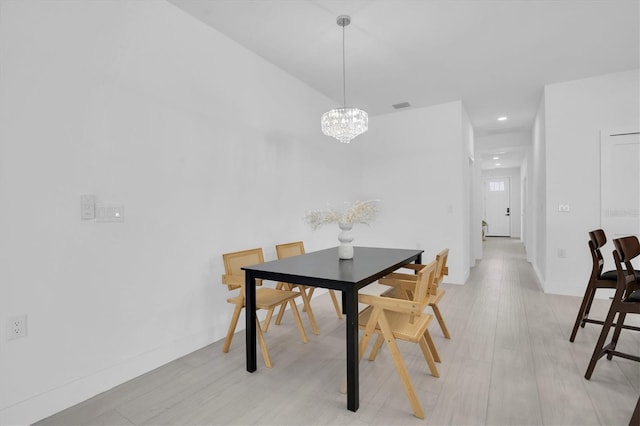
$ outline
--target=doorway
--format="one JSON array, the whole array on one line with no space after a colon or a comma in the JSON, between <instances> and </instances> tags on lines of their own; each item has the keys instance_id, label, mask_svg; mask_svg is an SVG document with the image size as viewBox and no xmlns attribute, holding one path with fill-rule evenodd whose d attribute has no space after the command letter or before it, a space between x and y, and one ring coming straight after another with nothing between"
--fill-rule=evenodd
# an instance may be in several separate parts
<instances>
[{"instance_id":1,"label":"doorway","mask_svg":"<svg viewBox=\"0 0 640 426\"><path fill-rule=\"evenodd\" d=\"M495 177L484 180L484 219L487 223L487 236L496 236L511 237L511 219L510 196L510 177Z\"/></svg>"}]
</instances>

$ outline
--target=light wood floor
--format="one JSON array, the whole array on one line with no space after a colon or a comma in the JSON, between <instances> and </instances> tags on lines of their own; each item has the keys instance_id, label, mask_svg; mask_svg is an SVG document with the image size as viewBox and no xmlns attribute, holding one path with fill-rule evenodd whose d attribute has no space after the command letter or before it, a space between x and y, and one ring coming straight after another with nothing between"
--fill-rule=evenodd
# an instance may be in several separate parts
<instances>
[{"instance_id":1,"label":"light wood floor","mask_svg":"<svg viewBox=\"0 0 640 426\"><path fill-rule=\"evenodd\" d=\"M338 392L344 373L344 320L338 320L327 293L313 300L321 335L313 335L306 323L310 340L306 345L301 342L290 315L286 315L281 326L271 326L266 336L274 365L267 370L258 354L258 371L252 374L245 372L244 332L236 334L229 354L222 354L220 341L39 422L43 425L218 424L267 424L274 425L335 424L355 425L376 424L466 424L627 425L640 392L640 363L618 358L600 360L590 381L583 377L599 332L599 326L589 325L578 333L575 343L569 343L568 339L581 298L542 294L532 269L525 259L523 245L517 240L493 238L484 242L484 259L473 268L466 286L446 285L447 294L440 305L453 339L445 340L435 320L430 329L441 355L440 378L430 376L418 346L401 342L401 350L426 414L426 420L415 419L386 347L374 362L362 360L360 370L360 409L355 413L346 410L346 396ZM623 331L618 348L640 354L640 333ZM592 312L605 316L608 300L597 300ZM576 271L586 282L589 271Z\"/></svg>"}]
</instances>

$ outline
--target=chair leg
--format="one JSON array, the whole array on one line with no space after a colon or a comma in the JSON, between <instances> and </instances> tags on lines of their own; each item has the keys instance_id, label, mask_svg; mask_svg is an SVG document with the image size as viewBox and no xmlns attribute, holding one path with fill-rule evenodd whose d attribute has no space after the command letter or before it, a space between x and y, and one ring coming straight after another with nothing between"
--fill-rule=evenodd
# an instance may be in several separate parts
<instances>
[{"instance_id":1,"label":"chair leg","mask_svg":"<svg viewBox=\"0 0 640 426\"><path fill-rule=\"evenodd\" d=\"M626 312L619 312L611 342L607 347L608 350L615 350L622 328L624 324L624 321L626 317ZM611 353L607 353L607 360L611 360L613 356Z\"/></svg>"},{"instance_id":2,"label":"chair leg","mask_svg":"<svg viewBox=\"0 0 640 426\"><path fill-rule=\"evenodd\" d=\"M634 411L630 420L629 426L639 426L640 424L640 396L639 398Z\"/></svg>"},{"instance_id":3,"label":"chair leg","mask_svg":"<svg viewBox=\"0 0 640 426\"><path fill-rule=\"evenodd\" d=\"M230 324L228 330L223 347L223 352L228 353L237 324L239 317L243 307L240 305L235 305L235 307Z\"/></svg>"},{"instance_id":4,"label":"chair leg","mask_svg":"<svg viewBox=\"0 0 640 426\"><path fill-rule=\"evenodd\" d=\"M369 356L369 361L374 361L376 357L384 342L384 338L382 334L379 334L373 347Z\"/></svg>"},{"instance_id":5,"label":"chair leg","mask_svg":"<svg viewBox=\"0 0 640 426\"><path fill-rule=\"evenodd\" d=\"M274 312L275 307L274 309L269 309L267 312L266 318L263 322L262 328L265 333L267 332ZM280 306L280 310L278 316L280 319L281 317L282 312L286 307L286 302ZM283 288L284 283L278 282L275 288L279 290ZM276 325L280 325L278 321Z\"/></svg>"},{"instance_id":6,"label":"chair leg","mask_svg":"<svg viewBox=\"0 0 640 426\"><path fill-rule=\"evenodd\" d=\"M424 336L425 340L429 347L430 351L434 358L435 362L441 362L441 360L439 356L439 354L430 334L428 330L428 328L425 332Z\"/></svg>"},{"instance_id":7,"label":"chair leg","mask_svg":"<svg viewBox=\"0 0 640 426\"><path fill-rule=\"evenodd\" d=\"M262 330L266 333L270 324L274 311L275 307L271 309L267 310L267 312L265 320L263 321ZM283 305L286 304L285 302Z\"/></svg>"},{"instance_id":8,"label":"chair leg","mask_svg":"<svg viewBox=\"0 0 640 426\"><path fill-rule=\"evenodd\" d=\"M593 294L595 291L590 284L588 284L577 315L576 319L570 338L570 342L574 342L577 332L580 326L585 326L583 321L586 316L590 308L591 302L593 299Z\"/></svg>"},{"instance_id":9,"label":"chair leg","mask_svg":"<svg viewBox=\"0 0 640 426\"><path fill-rule=\"evenodd\" d=\"M308 343L308 340L302 321L294 299L289 299L289 303L293 312L298 329L304 343Z\"/></svg>"},{"instance_id":10,"label":"chair leg","mask_svg":"<svg viewBox=\"0 0 640 426\"><path fill-rule=\"evenodd\" d=\"M379 321L378 321L393 360L411 405L415 416L421 419L424 419L424 413L416 394L409 375L389 324L384 314L380 316Z\"/></svg>"},{"instance_id":11,"label":"chair leg","mask_svg":"<svg viewBox=\"0 0 640 426\"><path fill-rule=\"evenodd\" d=\"M312 328L313 333L317 335L320 334L319 331L312 308L311 309L310 301L305 290L304 286L298 286L303 300L303 312L306 311L310 323Z\"/></svg>"},{"instance_id":12,"label":"chair leg","mask_svg":"<svg viewBox=\"0 0 640 426\"><path fill-rule=\"evenodd\" d=\"M597 287L593 287L591 292L589 296L588 302L586 305L585 310L583 315L583 319L581 326L583 328L585 327L586 323L584 319L588 318L589 312L590 314L590 309L592 305L596 293Z\"/></svg>"},{"instance_id":13,"label":"chair leg","mask_svg":"<svg viewBox=\"0 0 640 426\"><path fill-rule=\"evenodd\" d=\"M287 305L286 303L283 303L280 307L275 323L276 325L280 325ZM279 288L277 285L277 289L284 289L288 291L292 291L292 287L290 284L280 283L279 284Z\"/></svg>"},{"instance_id":14,"label":"chair leg","mask_svg":"<svg viewBox=\"0 0 640 426\"><path fill-rule=\"evenodd\" d=\"M334 290L329 290L329 293L331 297L336 313L339 319L343 319L342 309L341 308L338 301ZM309 295L310 299L311 295Z\"/></svg>"},{"instance_id":15,"label":"chair leg","mask_svg":"<svg viewBox=\"0 0 640 426\"><path fill-rule=\"evenodd\" d=\"M257 327L256 328L259 343L265 364L267 368L272 368L272 364L271 360L266 343L262 329L261 329L259 320L256 318Z\"/></svg>"},{"instance_id":16,"label":"chair leg","mask_svg":"<svg viewBox=\"0 0 640 426\"><path fill-rule=\"evenodd\" d=\"M424 334L418 342L431 373L436 378L440 377L437 368L435 364L434 358L430 350L430 348L426 340Z\"/></svg>"},{"instance_id":17,"label":"chair leg","mask_svg":"<svg viewBox=\"0 0 640 426\"><path fill-rule=\"evenodd\" d=\"M589 364L585 376L586 379L589 380L595 368L597 361L603 356L605 352L603 351L604 345L615 316L616 312L615 303L612 303L604 323L598 340L595 347Z\"/></svg>"},{"instance_id":18,"label":"chair leg","mask_svg":"<svg viewBox=\"0 0 640 426\"><path fill-rule=\"evenodd\" d=\"M437 304L434 303L430 305L432 308L445 338L450 339L450 335L448 330Z\"/></svg>"}]
</instances>

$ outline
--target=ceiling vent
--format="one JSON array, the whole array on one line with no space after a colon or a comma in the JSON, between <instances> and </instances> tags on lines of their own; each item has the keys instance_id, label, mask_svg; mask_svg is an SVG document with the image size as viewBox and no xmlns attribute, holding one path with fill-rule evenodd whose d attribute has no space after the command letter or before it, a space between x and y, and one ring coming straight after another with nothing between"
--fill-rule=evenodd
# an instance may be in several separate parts
<instances>
[{"instance_id":1,"label":"ceiling vent","mask_svg":"<svg viewBox=\"0 0 640 426\"><path fill-rule=\"evenodd\" d=\"M403 102L401 103L400 103L392 105L393 108L396 109L400 109L410 107L410 104L407 102Z\"/></svg>"}]
</instances>

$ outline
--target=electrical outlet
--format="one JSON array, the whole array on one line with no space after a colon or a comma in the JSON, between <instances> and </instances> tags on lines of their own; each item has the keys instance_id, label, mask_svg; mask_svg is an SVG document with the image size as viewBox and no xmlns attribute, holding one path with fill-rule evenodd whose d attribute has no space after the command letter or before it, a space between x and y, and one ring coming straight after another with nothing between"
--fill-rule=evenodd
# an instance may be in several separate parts
<instances>
[{"instance_id":1,"label":"electrical outlet","mask_svg":"<svg viewBox=\"0 0 640 426\"><path fill-rule=\"evenodd\" d=\"M27 315L25 314L23 315L13 316L8 319L7 326L7 340L11 340L21 338L27 336Z\"/></svg>"},{"instance_id":2,"label":"electrical outlet","mask_svg":"<svg viewBox=\"0 0 640 426\"><path fill-rule=\"evenodd\" d=\"M96 222L124 222L124 204L114 205L107 205L98 204L96 207Z\"/></svg>"}]
</instances>

